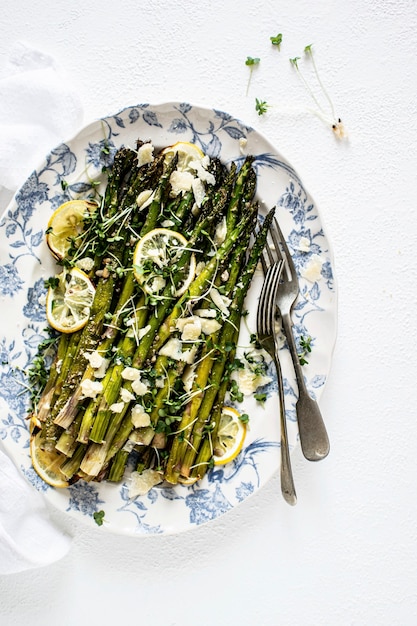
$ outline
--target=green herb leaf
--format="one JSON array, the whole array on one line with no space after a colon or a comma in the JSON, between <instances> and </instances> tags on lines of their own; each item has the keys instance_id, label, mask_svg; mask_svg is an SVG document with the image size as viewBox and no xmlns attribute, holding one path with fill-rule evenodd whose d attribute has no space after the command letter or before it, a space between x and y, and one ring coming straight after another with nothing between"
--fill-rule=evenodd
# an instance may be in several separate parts
<instances>
[{"instance_id":1,"label":"green herb leaf","mask_svg":"<svg viewBox=\"0 0 417 626\"><path fill-rule=\"evenodd\" d=\"M98 526L102 526L104 521L105 512L102 510L101 510L93 513L93 516L94 520Z\"/></svg>"},{"instance_id":2,"label":"green herb leaf","mask_svg":"<svg viewBox=\"0 0 417 626\"><path fill-rule=\"evenodd\" d=\"M255 393L254 396L255 400L262 403L266 401L267 397L266 393Z\"/></svg>"}]
</instances>

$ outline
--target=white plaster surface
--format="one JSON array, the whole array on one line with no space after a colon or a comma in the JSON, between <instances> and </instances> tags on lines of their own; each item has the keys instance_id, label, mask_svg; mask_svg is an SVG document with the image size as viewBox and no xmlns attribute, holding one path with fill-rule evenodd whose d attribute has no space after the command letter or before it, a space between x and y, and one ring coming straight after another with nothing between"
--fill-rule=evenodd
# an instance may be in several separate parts
<instances>
[{"instance_id":1,"label":"white plaster surface","mask_svg":"<svg viewBox=\"0 0 417 626\"><path fill-rule=\"evenodd\" d=\"M225 110L261 130L295 167L317 203L335 254L339 294L339 331L331 374L321 401L332 444L330 457L318 464L308 464L297 451L292 458L299 502L295 508L288 507L280 496L278 476L252 498L212 524L177 536L130 538L110 535L79 525L61 513L52 512L53 518L75 538L68 556L46 568L0 578L0 625L20 626L140 624L146 626L369 626L414 626L417 622L417 547L416 274L417 7L416 0L217 0L198 2L188 0L110 1L3 0L0 24L0 68L4 67L14 41L23 40L53 56L79 90L86 122L139 102L186 101ZM309 111L313 106L288 60L313 42L320 72L349 134L349 141L338 142L321 120ZM247 56L262 58L246 96ZM273 105L265 116L259 118L253 105L256 96ZM280 52L270 45L269 37L282 31L284 39Z\"/></svg>"}]
</instances>

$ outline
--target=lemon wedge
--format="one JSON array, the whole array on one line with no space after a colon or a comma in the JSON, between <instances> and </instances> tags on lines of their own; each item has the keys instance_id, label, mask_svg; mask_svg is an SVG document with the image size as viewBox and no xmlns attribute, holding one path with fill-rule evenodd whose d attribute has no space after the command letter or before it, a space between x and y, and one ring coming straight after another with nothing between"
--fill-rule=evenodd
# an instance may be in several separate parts
<instances>
[{"instance_id":1,"label":"lemon wedge","mask_svg":"<svg viewBox=\"0 0 417 626\"><path fill-rule=\"evenodd\" d=\"M30 453L33 467L38 475L48 484L53 487L60 488L68 487L69 483L61 472L60 467L67 458L66 456L54 450L52 451L47 451L42 449L42 435L40 430L37 434L32 436L30 442Z\"/></svg>"},{"instance_id":2,"label":"lemon wedge","mask_svg":"<svg viewBox=\"0 0 417 626\"><path fill-rule=\"evenodd\" d=\"M133 256L133 267L135 276L144 291L150 295L159 295L168 283L173 285L173 295L180 296L187 290L195 275L196 265L195 256L192 252L189 262L182 270L181 282L174 289L173 274L179 271L175 266L188 243L185 237L180 233L164 228L156 228L144 235L136 245Z\"/></svg>"},{"instance_id":3,"label":"lemon wedge","mask_svg":"<svg viewBox=\"0 0 417 626\"><path fill-rule=\"evenodd\" d=\"M205 154L199 147L192 143L188 142L182 142L182 141L174 144L163 149L161 153L165 155L165 163L168 164L176 153L178 156L177 170L182 172L190 170L190 164L196 161L200 161L204 158Z\"/></svg>"},{"instance_id":4,"label":"lemon wedge","mask_svg":"<svg viewBox=\"0 0 417 626\"><path fill-rule=\"evenodd\" d=\"M62 259L66 257L71 246L77 247L77 241L84 229L84 221L86 216L92 215L97 208L97 205L87 200L72 200L64 203L54 211L48 223L46 234L46 242L51 252L56 259Z\"/></svg>"},{"instance_id":5,"label":"lemon wedge","mask_svg":"<svg viewBox=\"0 0 417 626\"><path fill-rule=\"evenodd\" d=\"M57 282L56 286L50 286L47 293L46 306L47 319L51 327L63 333L71 333L84 327L88 320L92 303L94 298L95 290L94 286L86 274L81 270L75 267L68 271L64 270L61 274L57 276Z\"/></svg>"},{"instance_id":6,"label":"lemon wedge","mask_svg":"<svg viewBox=\"0 0 417 626\"><path fill-rule=\"evenodd\" d=\"M224 406L221 415L220 422L214 447L214 453L213 458L215 465L224 465L235 459L241 450L246 436L246 424L241 421L239 412L235 409L228 406Z\"/></svg>"}]
</instances>

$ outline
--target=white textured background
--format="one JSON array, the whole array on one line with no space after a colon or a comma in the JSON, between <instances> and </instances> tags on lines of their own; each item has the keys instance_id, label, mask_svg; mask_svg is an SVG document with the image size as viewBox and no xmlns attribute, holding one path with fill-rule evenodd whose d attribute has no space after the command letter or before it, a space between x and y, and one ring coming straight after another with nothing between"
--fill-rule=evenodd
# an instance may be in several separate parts
<instances>
[{"instance_id":1,"label":"white textured background","mask_svg":"<svg viewBox=\"0 0 417 626\"><path fill-rule=\"evenodd\" d=\"M148 626L250 626L417 625L417 519L416 330L416 277L417 4L415 0L269 0L215 0L204 3L184 0L110 1L3 0L0 24L0 76L13 43L19 39L52 55L79 91L86 122L139 102L183 100L225 110L261 130L292 163L317 203L335 254L339 293L339 334L331 373L321 404L333 446L329 457L319 465L308 464L295 452L294 469L299 501L293 510L281 501L277 476L259 493L216 522L178 536L129 539L89 530L54 512L54 518L75 537L71 551L61 562L40 570L0 578L0 624L6 626L141 624ZM349 133L349 142L340 143L310 109L312 105L288 61L313 42L319 70ZM248 69L244 62L247 56L262 58L254 73L249 96L245 96ZM255 95L274 106L260 119L254 109ZM270 45L269 36L283 32L281 53Z\"/></svg>"}]
</instances>

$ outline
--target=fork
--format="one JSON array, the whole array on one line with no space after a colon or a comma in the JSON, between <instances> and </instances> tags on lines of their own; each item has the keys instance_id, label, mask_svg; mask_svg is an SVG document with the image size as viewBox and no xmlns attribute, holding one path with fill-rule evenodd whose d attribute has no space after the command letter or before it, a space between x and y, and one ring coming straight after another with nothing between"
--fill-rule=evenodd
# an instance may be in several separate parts
<instances>
[{"instance_id":1,"label":"fork","mask_svg":"<svg viewBox=\"0 0 417 626\"><path fill-rule=\"evenodd\" d=\"M282 260L284 265L282 279L277 294L276 305L280 313L282 322L282 328L288 344L294 367L299 394L296 406L296 410L302 453L308 461L317 461L326 457L329 452L329 440L321 413L317 402L310 396L306 386L293 334L291 312L299 293L299 286L295 266L281 230L275 217L270 229L270 233L275 250L273 255L269 244L265 248L271 263Z\"/></svg>"},{"instance_id":2,"label":"fork","mask_svg":"<svg viewBox=\"0 0 417 626\"><path fill-rule=\"evenodd\" d=\"M267 269L260 296L257 313L257 334L258 340L261 345L273 359L277 373L278 389L280 408L280 428L281 432L280 437L281 467L280 474L282 495L288 504L295 505L297 500L291 467L286 423L284 394L281 368L279 360L274 329L275 325L276 298L282 271L284 264L282 260L272 264Z\"/></svg>"}]
</instances>

